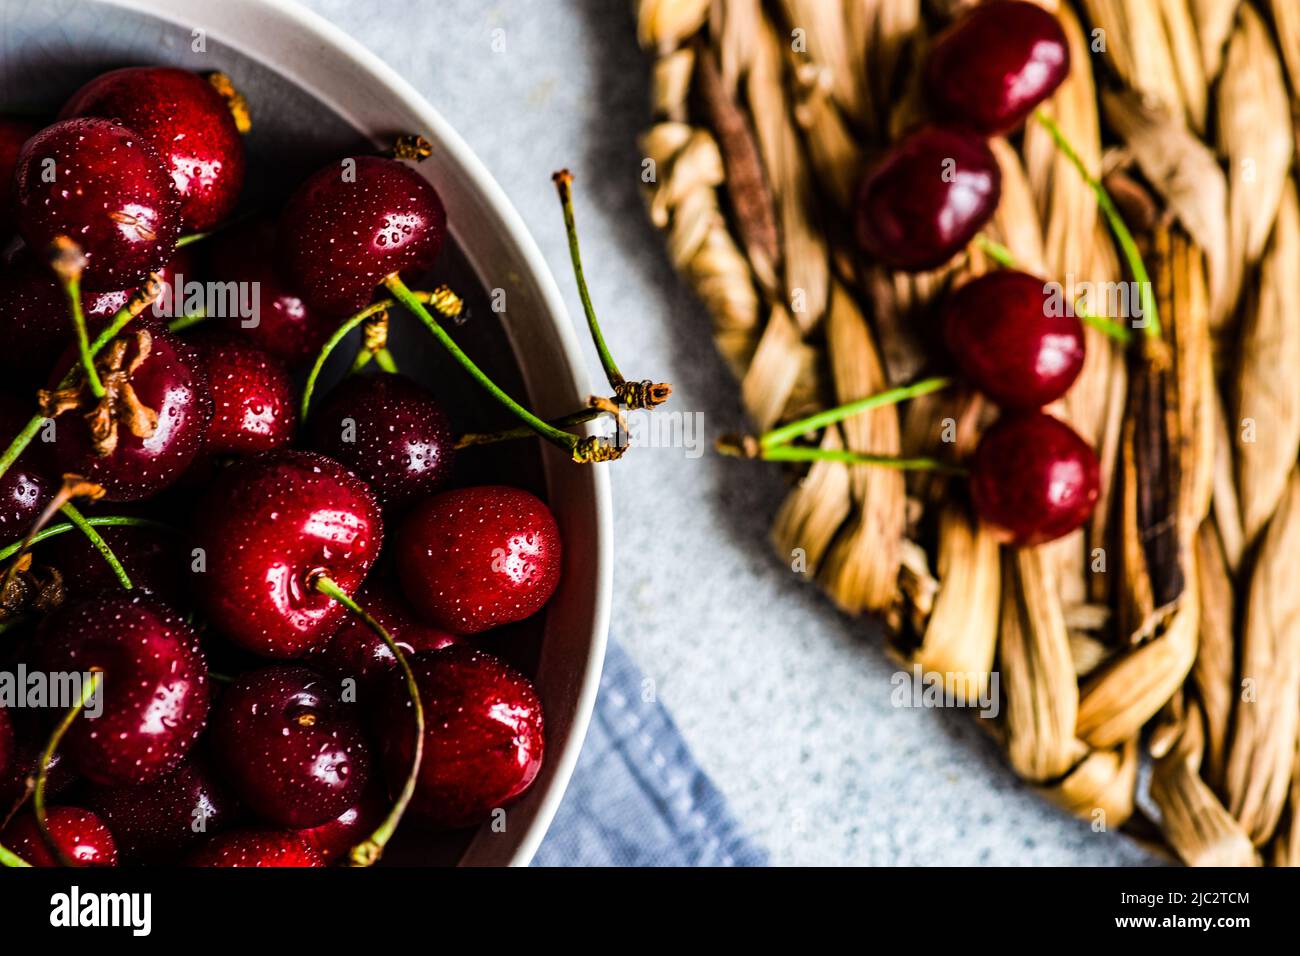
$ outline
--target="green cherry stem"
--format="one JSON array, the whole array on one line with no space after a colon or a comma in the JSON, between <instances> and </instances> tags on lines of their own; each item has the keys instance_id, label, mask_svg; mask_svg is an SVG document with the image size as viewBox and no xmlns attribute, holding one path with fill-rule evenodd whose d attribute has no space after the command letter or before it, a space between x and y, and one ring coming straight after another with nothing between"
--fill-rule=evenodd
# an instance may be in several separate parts
<instances>
[{"instance_id":1,"label":"green cherry stem","mask_svg":"<svg viewBox=\"0 0 1300 956\"><path fill-rule=\"evenodd\" d=\"M308 416L310 405L319 376L329 357L341 341L355 328L373 316L382 313L397 303L392 299L386 299L369 306L345 320L330 336L323 345L307 377L300 406L300 419L305 422Z\"/></svg>"},{"instance_id":2,"label":"green cherry stem","mask_svg":"<svg viewBox=\"0 0 1300 956\"><path fill-rule=\"evenodd\" d=\"M396 659L402 672L407 691L414 708L415 722L415 740L412 765L391 810L369 837L349 851L349 865L359 867L368 867L379 859L401 820L414 794L423 757L425 719L418 686L406 656L385 628L340 588L336 582L324 574L316 574L310 582L316 590L342 604L383 640Z\"/></svg>"},{"instance_id":3,"label":"green cherry stem","mask_svg":"<svg viewBox=\"0 0 1300 956\"><path fill-rule=\"evenodd\" d=\"M69 521L48 526L42 529L27 542L25 539L11 543L0 550L0 561L6 560L27 547L33 546L53 537L78 529L80 526ZM172 527L160 522L132 516L97 516L82 519L86 525L92 528L126 526L151 528L168 532L175 532Z\"/></svg>"},{"instance_id":4,"label":"green cherry stem","mask_svg":"<svg viewBox=\"0 0 1300 956\"><path fill-rule=\"evenodd\" d=\"M457 449L533 437L535 433L529 426L520 426L515 428L489 433L465 433L456 438L455 445ZM577 426L592 421L606 413L605 409L592 407L558 418L548 420L548 424L560 429Z\"/></svg>"},{"instance_id":5,"label":"green cherry stem","mask_svg":"<svg viewBox=\"0 0 1300 956\"><path fill-rule=\"evenodd\" d=\"M766 450L785 444L801 436L865 412L943 390L954 384L954 379L944 376L936 376L874 394L812 415L769 431L758 438L758 444Z\"/></svg>"},{"instance_id":6,"label":"green cherry stem","mask_svg":"<svg viewBox=\"0 0 1300 956\"><path fill-rule=\"evenodd\" d=\"M68 301L69 311L74 328L82 368L95 398L103 398L105 391L94 364L81 298L80 280L86 264L85 255L76 243L66 236L58 236L50 246L50 264Z\"/></svg>"},{"instance_id":7,"label":"green cherry stem","mask_svg":"<svg viewBox=\"0 0 1300 956\"><path fill-rule=\"evenodd\" d=\"M715 449L722 454L733 457L779 462L806 462L829 461L847 464L869 465L909 471L928 471L959 475L967 473L966 469L937 459L922 457L909 458L856 452L848 450L792 445L764 446L737 436L723 436L715 442Z\"/></svg>"},{"instance_id":8,"label":"green cherry stem","mask_svg":"<svg viewBox=\"0 0 1300 956\"><path fill-rule=\"evenodd\" d=\"M605 340L591 299L582 264L572 196L573 175L569 170L563 169L553 174L552 178L560 198L571 262L583 309L592 339L608 381L616 399L629 408L652 408L668 400L672 390L670 384L646 381L628 382L619 369Z\"/></svg>"},{"instance_id":9,"label":"green cherry stem","mask_svg":"<svg viewBox=\"0 0 1300 956\"><path fill-rule=\"evenodd\" d=\"M68 858L49 830L46 814L45 795L50 764L62 739L74 721L98 691L102 682L102 671L92 668L91 679L82 685L82 693L79 702L69 709L51 735L39 759L33 799L33 808L38 827L48 846L62 865L71 867L78 865Z\"/></svg>"},{"instance_id":10,"label":"green cherry stem","mask_svg":"<svg viewBox=\"0 0 1300 956\"><path fill-rule=\"evenodd\" d=\"M133 585L125 569L111 548L98 532L69 501L63 504L59 510L67 517L70 523L80 530L97 550L112 570L125 590L133 590Z\"/></svg>"},{"instance_id":11,"label":"green cherry stem","mask_svg":"<svg viewBox=\"0 0 1300 956\"><path fill-rule=\"evenodd\" d=\"M31 864L27 862L7 848L2 844L0 844L0 865L9 868L30 868Z\"/></svg>"},{"instance_id":12,"label":"green cherry stem","mask_svg":"<svg viewBox=\"0 0 1300 956\"><path fill-rule=\"evenodd\" d=\"M168 323L167 327L170 332L180 332L199 324L203 322L207 319L206 313L201 310L195 313L183 315L174 319Z\"/></svg>"},{"instance_id":13,"label":"green cherry stem","mask_svg":"<svg viewBox=\"0 0 1300 956\"><path fill-rule=\"evenodd\" d=\"M1154 339L1161 339L1162 329L1150 279L1136 242L1103 184L1089 172L1082 159L1069 142L1054 120L1042 108L1035 110L1034 117L1047 131L1060 151L1075 168L1093 192L1100 208L1123 253L1134 279L1138 283L1145 321L1144 327L1147 337Z\"/></svg>"},{"instance_id":14,"label":"green cherry stem","mask_svg":"<svg viewBox=\"0 0 1300 956\"><path fill-rule=\"evenodd\" d=\"M984 233L978 233L975 238L976 245L1003 268L1016 269L1018 265L1014 255L1008 247L995 241Z\"/></svg>"}]
</instances>

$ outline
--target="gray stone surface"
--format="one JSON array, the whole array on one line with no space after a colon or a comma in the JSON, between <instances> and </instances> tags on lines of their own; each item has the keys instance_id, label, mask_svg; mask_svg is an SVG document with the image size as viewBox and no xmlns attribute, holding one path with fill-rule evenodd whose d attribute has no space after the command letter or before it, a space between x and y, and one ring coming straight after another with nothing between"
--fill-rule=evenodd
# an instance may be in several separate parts
<instances>
[{"instance_id":1,"label":"gray stone surface","mask_svg":"<svg viewBox=\"0 0 1300 956\"><path fill-rule=\"evenodd\" d=\"M949 712L894 708L890 702L890 678L896 669L883 655L875 626L844 617L772 556L765 530L783 495L783 480L775 470L674 449L645 449L612 468L616 503L615 639L627 646L672 711L698 758L728 796L739 818L782 864L1139 864L1151 858L1120 835L1097 833L1046 804L1011 775L971 719ZM708 317L674 275L642 207L636 137L647 119L647 65L637 48L628 0L369 0L307 0L310 5L387 60L446 115L499 180L537 238L578 322L581 307L571 281L561 220L548 175L566 165L577 175L577 211L594 298L616 355L629 374L667 379L676 384L672 409L702 414L708 440L740 421L735 385L711 346Z\"/></svg>"}]
</instances>

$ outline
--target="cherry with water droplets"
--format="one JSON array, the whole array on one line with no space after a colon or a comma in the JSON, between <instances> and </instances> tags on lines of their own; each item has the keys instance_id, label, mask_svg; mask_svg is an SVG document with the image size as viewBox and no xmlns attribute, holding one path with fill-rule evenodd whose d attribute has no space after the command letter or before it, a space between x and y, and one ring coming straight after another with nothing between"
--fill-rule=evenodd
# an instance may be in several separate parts
<instances>
[{"instance_id":1,"label":"cherry with water droplets","mask_svg":"<svg viewBox=\"0 0 1300 956\"><path fill-rule=\"evenodd\" d=\"M38 252L48 249L56 237L68 236L78 244L87 259L81 285L87 290L115 290L137 287L169 260L180 232L180 198L157 153L138 134L116 122L96 117L58 121L27 141L20 154L15 175L15 208L19 229L27 245Z\"/></svg>"},{"instance_id":2,"label":"cherry with water droplets","mask_svg":"<svg viewBox=\"0 0 1300 956\"><path fill-rule=\"evenodd\" d=\"M44 444L38 439L29 446L0 478L0 540L9 541L18 539L26 533L52 495L57 486ZM0 435L15 436L36 412L35 403L26 402L5 392L0 392Z\"/></svg>"},{"instance_id":3,"label":"cherry with water droplets","mask_svg":"<svg viewBox=\"0 0 1300 956\"><path fill-rule=\"evenodd\" d=\"M1068 42L1056 17L1036 4L1019 0L996 0L973 7L936 38L926 62L925 81L929 98L937 116L946 124L963 126L985 137L1005 133L1019 126L1036 106L1048 97L1066 79L1070 66Z\"/></svg>"},{"instance_id":4,"label":"cherry with water droplets","mask_svg":"<svg viewBox=\"0 0 1300 956\"><path fill-rule=\"evenodd\" d=\"M326 866L322 857L298 833L265 829L242 829L218 835L190 854L186 859L186 865L194 867L248 867L313 868Z\"/></svg>"},{"instance_id":5,"label":"cherry with water droplets","mask_svg":"<svg viewBox=\"0 0 1300 956\"><path fill-rule=\"evenodd\" d=\"M556 521L544 502L524 490L497 484L446 491L416 505L400 523L395 540L396 567L405 597L423 618L455 634L476 634L493 627L527 618L542 608L559 584L562 545Z\"/></svg>"},{"instance_id":6,"label":"cherry with water droplets","mask_svg":"<svg viewBox=\"0 0 1300 956\"><path fill-rule=\"evenodd\" d=\"M392 272L416 274L429 270L439 253L446 234L446 214L438 193L417 171L397 160L374 156L357 156L326 166L309 177L292 196L279 218L283 260L291 280L313 306L332 319L353 315L370 302L378 285Z\"/></svg>"},{"instance_id":7,"label":"cherry with water droplets","mask_svg":"<svg viewBox=\"0 0 1300 956\"><path fill-rule=\"evenodd\" d=\"M454 437L441 405L428 390L403 375L384 373L373 376L351 376L334 388L312 415L310 435L313 446L339 461L368 483L384 507L398 510L418 498L426 497L446 484L454 461Z\"/></svg>"},{"instance_id":8,"label":"cherry with water droplets","mask_svg":"<svg viewBox=\"0 0 1300 956\"><path fill-rule=\"evenodd\" d=\"M343 856L353 847L363 842L379 825L388 811L388 802L382 785L373 779L354 804L350 806L334 819L317 826L296 831L300 837L328 863Z\"/></svg>"},{"instance_id":9,"label":"cherry with water droplets","mask_svg":"<svg viewBox=\"0 0 1300 956\"><path fill-rule=\"evenodd\" d=\"M437 827L455 828L475 825L490 817L493 811L514 801L530 787L541 766L544 748L544 722L541 704L530 681L497 658L465 645L453 645L438 651L418 654L411 661L425 716L424 750L417 786L407 813ZM412 704L401 681L392 676L381 707L379 725L387 729L381 745L390 790L402 785L411 766L415 734L411 713Z\"/></svg>"},{"instance_id":10,"label":"cherry with water droplets","mask_svg":"<svg viewBox=\"0 0 1300 956\"><path fill-rule=\"evenodd\" d=\"M89 707L71 724L59 747L82 777L107 785L139 784L160 777L175 768L192 748L206 724L209 696L206 662L193 629L172 610L156 598L120 591L66 604L49 615L38 630L38 661L45 671L87 673L96 668L103 672L98 708Z\"/></svg>"},{"instance_id":11,"label":"cherry with water droplets","mask_svg":"<svg viewBox=\"0 0 1300 956\"><path fill-rule=\"evenodd\" d=\"M279 450L237 462L223 472L197 506L191 546L201 550L205 566L191 575L195 594L214 626L235 644L267 657L292 658L325 641L338 627L348 610L313 587L314 575L327 574L345 593L354 594L377 557L383 539L380 508L366 485L337 462L316 453Z\"/></svg>"},{"instance_id":12,"label":"cherry with water droplets","mask_svg":"<svg viewBox=\"0 0 1300 956\"><path fill-rule=\"evenodd\" d=\"M77 866L111 867L118 865L118 851L113 834L100 818L88 810L70 806L47 807L46 822L50 835L65 855ZM33 867L58 867L62 865L41 833L34 814L25 812L16 817L0 833L0 842Z\"/></svg>"},{"instance_id":13,"label":"cherry with water droplets","mask_svg":"<svg viewBox=\"0 0 1300 956\"><path fill-rule=\"evenodd\" d=\"M206 80L197 74L171 67L128 67L101 74L80 88L64 106L59 118L102 117L118 121L138 134L158 154L180 197L180 215L187 228L202 232L226 218L233 211L244 181L245 161L242 139L226 102Z\"/></svg>"},{"instance_id":14,"label":"cherry with water droplets","mask_svg":"<svg viewBox=\"0 0 1300 956\"><path fill-rule=\"evenodd\" d=\"M1043 412L1007 413L984 432L971 462L970 488L976 512L1011 544L1022 547L1043 544L1077 529L1091 516L1099 496L1100 476L1098 459L1088 443L1065 423Z\"/></svg>"},{"instance_id":15,"label":"cherry with water droplets","mask_svg":"<svg viewBox=\"0 0 1300 956\"><path fill-rule=\"evenodd\" d=\"M265 352L243 339L224 331L204 330L187 339L199 356L212 398L213 412L204 441L203 455L249 455L288 445L293 437L297 414L291 379L282 364Z\"/></svg>"},{"instance_id":16,"label":"cherry with water droplets","mask_svg":"<svg viewBox=\"0 0 1300 956\"><path fill-rule=\"evenodd\" d=\"M1001 175L996 159L984 140L969 132L925 125L902 138L867 173L859 189L854 215L858 242L870 255L891 267L912 272L938 268L962 249L994 214L1000 197Z\"/></svg>"},{"instance_id":17,"label":"cherry with water droplets","mask_svg":"<svg viewBox=\"0 0 1300 956\"><path fill-rule=\"evenodd\" d=\"M1045 280L1014 270L997 270L969 281L948 297L943 308L943 330L948 350L971 383L1001 406L1010 409L1032 409L1047 405L1064 395L1084 367L1085 341L1082 323L1070 310L1059 308L1059 297L1054 298Z\"/></svg>"}]
</instances>

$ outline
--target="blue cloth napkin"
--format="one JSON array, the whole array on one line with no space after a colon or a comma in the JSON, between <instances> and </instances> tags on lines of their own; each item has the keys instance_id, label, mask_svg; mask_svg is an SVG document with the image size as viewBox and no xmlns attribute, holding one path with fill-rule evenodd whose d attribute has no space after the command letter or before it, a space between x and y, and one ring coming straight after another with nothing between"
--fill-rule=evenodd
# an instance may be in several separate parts
<instances>
[{"instance_id":1,"label":"blue cloth napkin","mask_svg":"<svg viewBox=\"0 0 1300 956\"><path fill-rule=\"evenodd\" d=\"M578 765L554 822L533 861L534 866L766 866L767 853L750 842L729 812L725 799L694 760L672 719L660 704L642 700L642 673L617 643L609 644L599 696Z\"/></svg>"}]
</instances>

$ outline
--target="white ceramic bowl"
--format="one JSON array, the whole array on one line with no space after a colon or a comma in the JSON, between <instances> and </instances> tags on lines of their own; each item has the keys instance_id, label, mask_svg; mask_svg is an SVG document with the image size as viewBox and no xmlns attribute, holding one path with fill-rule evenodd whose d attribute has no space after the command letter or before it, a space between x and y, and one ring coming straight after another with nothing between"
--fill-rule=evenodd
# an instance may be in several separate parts
<instances>
[{"instance_id":1,"label":"white ceramic bowl","mask_svg":"<svg viewBox=\"0 0 1300 956\"><path fill-rule=\"evenodd\" d=\"M85 78L113 66L158 63L229 72L254 107L254 129L249 152L286 161L306 151L317 157L298 176L323 159L337 158L361 136L377 144L398 131L419 132L434 144L434 156L418 167L438 189L447 207L452 249L443 256L459 259L486 289L505 289L508 311L501 323L513 354L497 364L516 364L531 405L545 415L559 415L581 406L590 391L577 339L552 276L519 216L490 175L438 112L381 60L326 21L287 0L84 0L52 5L24 4L5 11L6 29L0 40L0 92L27 102L4 102L3 108L52 109ZM548 446L539 457L547 498L559 522L566 550L561 585L546 611L535 675L545 709L547 737L545 765L529 794L508 813L505 833L484 827L470 839L443 840L403 831L388 855L394 862L523 865L531 859L557 808L574 767L594 704L605 648L611 590L611 505L606 466L576 466ZM474 322L494 325L491 312Z\"/></svg>"}]
</instances>

